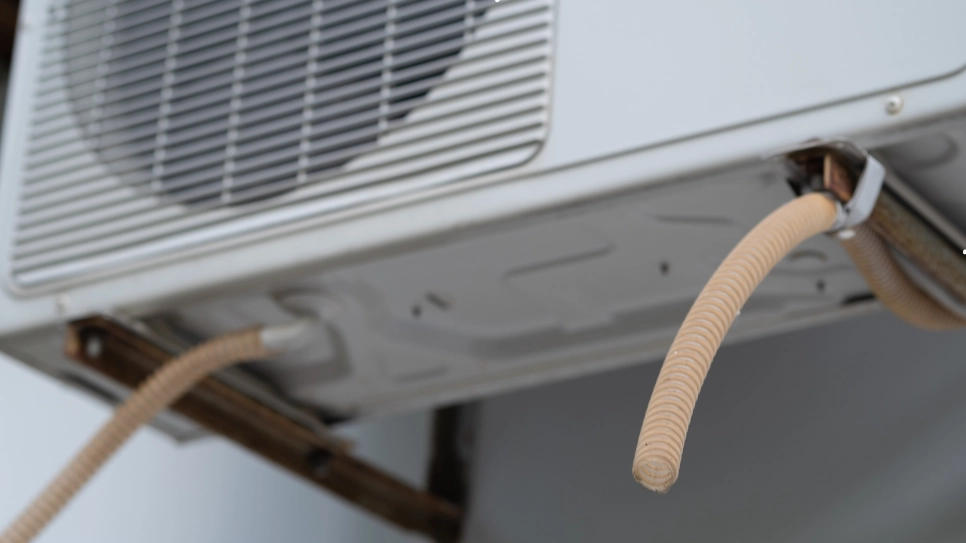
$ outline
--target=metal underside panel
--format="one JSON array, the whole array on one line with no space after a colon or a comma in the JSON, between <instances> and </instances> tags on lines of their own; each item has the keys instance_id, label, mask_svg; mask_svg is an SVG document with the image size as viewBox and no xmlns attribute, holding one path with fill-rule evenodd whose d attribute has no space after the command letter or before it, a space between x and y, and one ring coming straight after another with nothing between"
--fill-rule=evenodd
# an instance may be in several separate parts
<instances>
[{"instance_id":1,"label":"metal underside panel","mask_svg":"<svg viewBox=\"0 0 966 543\"><path fill-rule=\"evenodd\" d=\"M792 196L786 182L767 166L659 191L644 197L626 198L548 215L446 244L227 296L215 296L153 315L147 322L157 330L186 342L262 322L284 322L308 306L329 318L328 334L299 355L248 367L293 399L331 413L364 414L464 399L484 393L654 358L669 341L703 283L738 240L759 219ZM742 312L735 329L736 336L801 324L847 311L849 302L863 299L868 290L835 240L819 236L803 244L768 277Z\"/></svg>"}]
</instances>

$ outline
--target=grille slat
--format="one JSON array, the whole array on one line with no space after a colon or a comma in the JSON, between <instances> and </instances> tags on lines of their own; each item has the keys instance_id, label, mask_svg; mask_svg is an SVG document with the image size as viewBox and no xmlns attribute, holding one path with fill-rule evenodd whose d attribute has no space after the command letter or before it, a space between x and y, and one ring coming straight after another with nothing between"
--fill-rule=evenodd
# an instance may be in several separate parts
<instances>
[{"instance_id":1,"label":"grille slat","mask_svg":"<svg viewBox=\"0 0 966 543\"><path fill-rule=\"evenodd\" d=\"M371 78L356 84L354 88L344 85L338 86L338 81L354 78L350 75L330 81L322 80L322 84L317 84L317 88L335 88L332 92L323 94L315 103L321 105L350 96L352 90L359 92L370 91L380 86L383 82L374 82ZM397 72L389 81L391 85L398 85L407 83L410 79L417 79L438 70L442 66L447 64L446 59L424 65L420 65ZM202 110L223 101L219 96L206 95L181 102L184 111ZM129 130L150 123L151 119L156 118L150 113L131 116L126 125L122 124L115 129L120 131ZM261 107L263 102L271 102L271 97L267 100L260 100L256 99L249 102L244 102L241 109L245 111L249 107ZM124 135L127 140L136 139L144 134L132 133L128 132ZM524 43L523 47L538 45L541 41ZM283 91L290 96L300 96L297 91ZM50 129L50 134L59 134L60 128L54 127ZM452 63L452 69L464 65L466 62ZM476 58L466 59L470 62L482 60L486 57L481 56ZM501 54L507 52L501 50L492 54ZM370 100L362 105L370 105L374 100ZM345 107L349 108L357 105L350 103ZM107 135L112 132L106 130L103 134ZM394 99L398 96L390 96ZM106 120L113 118L109 116Z\"/></svg>"},{"instance_id":2,"label":"grille slat","mask_svg":"<svg viewBox=\"0 0 966 543\"><path fill-rule=\"evenodd\" d=\"M377 185L371 192L303 191L295 202L286 194L279 196L277 206L254 207L255 211L231 213L223 208L214 210L201 221L196 217L184 223L184 230L114 251L95 253L46 266L20 267L13 270L20 285L33 287L55 285L80 277L99 277L137 266L139 262L151 262L165 255L178 254L188 256L198 253L213 244L244 236L258 235L266 224L284 226L316 220L329 214L446 182L452 179L480 175L477 163L482 157L488 159L487 170L513 167L527 161L539 149L539 141L546 135L543 126L535 130L514 134L476 146L449 153L434 153L432 162L426 157L418 157L410 162L411 170L397 173L401 177L419 179L406 185ZM378 182L370 175L351 178L362 186L360 178L367 177L371 184Z\"/></svg>"},{"instance_id":3,"label":"grille slat","mask_svg":"<svg viewBox=\"0 0 966 543\"><path fill-rule=\"evenodd\" d=\"M521 164L538 148L546 132L553 0L242 0L60 0L67 5L52 12L36 97L14 253L13 275L20 287L31 288L119 271L124 266L258 231L443 182Z\"/></svg>"},{"instance_id":4,"label":"grille slat","mask_svg":"<svg viewBox=\"0 0 966 543\"><path fill-rule=\"evenodd\" d=\"M144 213L129 213L126 221L119 221L106 228L102 226L88 231L71 232L62 238L55 241L49 240L18 250L16 259L27 267L33 267L58 263L92 252L102 252L120 248L144 241L158 235L166 235L177 231L183 226L163 221L158 221L157 215L165 216L165 211L152 209ZM434 145L430 148L422 149L418 156L427 156L437 152L453 151L462 147L486 143L494 137L493 133L499 131L500 135L536 129L539 123L535 119L515 118L511 121L497 126L476 127L465 139L452 142L449 146L441 148ZM240 184L241 188L258 186L258 181ZM144 230L147 225L154 226L149 234ZM318 163L324 163L326 157L317 157ZM49 249L61 249L55 254L48 253ZM205 220L202 214L194 216L198 220Z\"/></svg>"},{"instance_id":5,"label":"grille slat","mask_svg":"<svg viewBox=\"0 0 966 543\"><path fill-rule=\"evenodd\" d=\"M23 224L22 241L38 240L50 235L77 229L97 222L124 216L129 213L126 204L132 200L146 200L142 197L132 197L129 187L114 187L106 194L98 194L88 201L80 201L76 196L58 209L46 211L42 220L34 223L39 226L33 229L31 224ZM454 119L452 112L444 111L438 116L422 124L422 131L418 125L407 128L415 134L402 136L400 144L431 140L433 136L451 135L462 128L492 122L514 114L520 114L540 106L541 95L539 86L534 86L529 93L517 96L506 92L499 93L474 107L458 108L462 115ZM192 192L185 197L198 198L213 195L212 188ZM344 151L319 157L320 162L338 159ZM78 210L100 208L96 214L81 215ZM441 133L432 132L435 127L440 127ZM186 183L176 188L191 188ZM55 217L66 217L61 221L55 221Z\"/></svg>"},{"instance_id":6,"label":"grille slat","mask_svg":"<svg viewBox=\"0 0 966 543\"><path fill-rule=\"evenodd\" d=\"M541 74L530 74L531 82L529 86L523 85L504 86L502 90L496 87L477 94L481 99L476 102L470 102L472 95L457 95L451 103L438 105L432 112L432 116L412 123L398 123L393 129L403 125L412 130L421 126L435 127L451 122L450 117L462 114L475 114L479 110L486 112L500 111L500 107L505 104L513 105L517 101L539 97L541 92ZM75 209L96 209L95 214L100 215L106 212L104 201L91 202L80 200L84 197L97 196L103 191L96 188L88 193L75 193L71 197L56 200L56 203L68 202L69 207L52 210L47 209L51 204L37 206L33 211L45 211L42 215L34 212L28 221L22 221L20 225L28 227L34 224L48 223L55 216L70 216L75 219ZM178 189L190 188L191 184L183 180L173 184L173 188ZM142 183L150 182L149 176L142 177ZM194 196L210 195L210 193L193 193ZM115 190L115 194L128 194L128 193ZM325 159L331 160L334 156L326 156ZM472 122L481 122L474 117ZM29 236L30 231L22 232ZM405 138L399 138L405 143ZM129 186L136 186L135 182Z\"/></svg>"},{"instance_id":7,"label":"grille slat","mask_svg":"<svg viewBox=\"0 0 966 543\"><path fill-rule=\"evenodd\" d=\"M503 58L492 58L488 55L471 58L466 62L453 64L453 69L460 67L468 67L468 71L450 78L436 87L443 88L467 79L487 75L500 70L508 71L515 68L519 62L542 61L546 58L537 48L536 53L530 53L523 56L512 50L506 51L502 49L495 52ZM317 95L314 106L330 106L331 110L350 112L367 108L380 101L382 97L373 97L370 93L354 101L346 99L351 97L351 93L344 92L352 88L345 86L337 86L330 92ZM400 72L389 81L393 84L405 84L411 79L417 79L431 72L418 66ZM191 142L219 131L216 127L199 127L185 134L183 138L175 138L173 144L183 141ZM224 100L210 98L198 101L190 109L202 109ZM524 50L546 43L538 37L535 41L528 35L528 40L521 45ZM372 90L379 87L370 80L357 84L359 90ZM128 133L124 135L128 141L143 136L138 133ZM153 129L147 129L145 133L153 135ZM445 59L435 64L436 67L445 63ZM265 117L256 117L253 121L261 121ZM242 114L247 111L243 101ZM256 102L253 106L261 106L260 102ZM97 147L103 151L108 147ZM514 42L507 45L519 45ZM245 124L244 115L241 124ZM377 111L374 116L381 115ZM28 182L34 179L28 177ZM205 115L198 118L205 119ZM142 118L141 125L145 124Z\"/></svg>"},{"instance_id":8,"label":"grille slat","mask_svg":"<svg viewBox=\"0 0 966 543\"><path fill-rule=\"evenodd\" d=\"M523 13L509 13L492 19L477 21L467 27L471 30L476 30L484 26L493 26L513 20L523 16L539 13L542 9L537 8ZM184 57L191 58L191 54L199 50L204 51L221 42L230 41L232 37L223 35L213 35L208 42L203 43L201 47L188 50L181 48L178 57L182 61L178 64L184 67ZM355 36L361 29L357 28L345 29L343 34L337 35L334 32L332 36L326 35L331 40L345 36ZM120 94L117 99L128 99L141 95L144 90L138 89L127 94ZM340 51L339 46L328 49L323 47L318 56L323 57ZM95 92L92 88L88 92L74 94L78 98L90 98ZM96 78L92 75L87 78L75 78L75 81L81 81L88 84ZM431 28L431 25L424 24L416 29ZM369 68L377 72L382 64ZM49 101L50 105L57 105L59 101ZM482 12L482 8L475 8L474 13ZM377 26L382 27L385 23L381 20ZM40 117L38 122L42 122L47 117ZM319 71L323 72L328 67L321 67ZM490 39L499 39L503 36L496 36ZM45 106L48 102L40 102L41 106ZM148 106L157 104L148 102ZM126 112L120 112L117 114L126 114ZM372 41L376 43L382 39ZM250 74L246 79L251 79ZM117 88L123 88L122 84Z\"/></svg>"},{"instance_id":9,"label":"grille slat","mask_svg":"<svg viewBox=\"0 0 966 543\"><path fill-rule=\"evenodd\" d=\"M381 31L385 25L386 19L383 15L381 18L359 21L352 21L350 25L341 25L326 34L326 42L332 42L342 38L356 36L360 31L377 29ZM445 22L452 19L452 15L442 14L431 17L409 22L397 29L396 35L404 37L408 34L435 27L439 27L440 22ZM201 42L198 47L185 48L183 44L180 48L180 55L184 55L213 45L211 40L223 39L221 35L213 34L205 38L210 41ZM463 27L472 28L481 24L487 24L486 20L481 19ZM470 11L477 15L485 11L485 7L479 6ZM280 33L279 39L289 38L298 32L291 33ZM265 45L257 42L259 37L251 36L252 43L257 46ZM296 17L292 19L298 23L304 22ZM453 0L446 0L447 3L452 4Z\"/></svg>"},{"instance_id":10,"label":"grille slat","mask_svg":"<svg viewBox=\"0 0 966 543\"><path fill-rule=\"evenodd\" d=\"M506 83L496 78L492 86L484 87L480 89L470 88L468 94L448 94L442 93L438 99L424 103L423 111L443 112L434 114L426 120L407 121L409 125L436 121L448 115L447 111L451 110L457 113L465 106L461 103L449 107L436 105L441 102L458 100L474 94L492 92ZM195 128L191 134L182 137L193 144L184 152L174 154L177 158L193 152L199 149L198 140L224 132L207 127L201 128ZM53 187L44 185L40 190L31 185L27 186L26 210L31 211L45 207L45 205L36 205L33 195L44 195L58 190L64 184L59 184ZM517 66L503 66L503 68L510 68L496 75L513 76L518 73L525 74L520 77L538 77L542 74L534 74L529 70L538 59L525 59ZM364 113L353 117L345 117L350 122L360 122L364 119L369 118L376 119L378 115L371 113ZM265 130L260 127L246 134L241 141L264 135ZM147 165L146 163L131 163L123 172L134 171ZM466 79L460 78L438 87L444 91L448 88ZM337 113L349 112L354 111L348 107L341 109L333 106L332 110ZM71 178L71 185L83 184L85 179ZM407 105L403 104L389 111L393 113L406 109ZM89 180L96 181L99 177L99 173L95 173ZM355 110L369 111L364 106ZM523 81L511 79L511 84ZM71 170L67 168L61 173L67 173ZM387 129L395 129L395 124ZM485 73L494 73L490 71Z\"/></svg>"}]
</instances>

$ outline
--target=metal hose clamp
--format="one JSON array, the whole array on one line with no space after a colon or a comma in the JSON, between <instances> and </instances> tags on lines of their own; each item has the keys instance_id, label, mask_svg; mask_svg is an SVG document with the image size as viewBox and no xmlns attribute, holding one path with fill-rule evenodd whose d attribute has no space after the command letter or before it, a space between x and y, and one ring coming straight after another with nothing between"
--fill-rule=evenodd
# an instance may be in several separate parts
<instances>
[{"instance_id":1,"label":"metal hose clamp","mask_svg":"<svg viewBox=\"0 0 966 543\"><path fill-rule=\"evenodd\" d=\"M884 165L877 160L864 149L848 139L842 138L836 138L828 140L813 140L769 154L766 158L777 158L787 162L794 162L796 157L821 154L830 152L848 163L854 172L859 172L857 182L851 197L847 202L843 202L832 194L828 194L839 209L838 218L828 233L834 234L862 223L870 217L885 181L887 171ZM799 180L800 184L813 190L823 190L818 187L809 187L808 180Z\"/></svg>"}]
</instances>

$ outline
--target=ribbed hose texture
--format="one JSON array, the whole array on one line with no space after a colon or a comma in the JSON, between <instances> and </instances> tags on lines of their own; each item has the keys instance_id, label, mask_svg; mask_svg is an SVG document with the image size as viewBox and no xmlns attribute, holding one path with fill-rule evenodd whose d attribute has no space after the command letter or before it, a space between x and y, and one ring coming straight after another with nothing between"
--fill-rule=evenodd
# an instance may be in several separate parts
<instances>
[{"instance_id":1,"label":"ribbed hose texture","mask_svg":"<svg viewBox=\"0 0 966 543\"><path fill-rule=\"evenodd\" d=\"M87 444L33 502L0 537L0 543L28 543L39 533L128 438L142 425L152 420L157 414L176 400L203 378L213 372L235 363L267 357L271 354L263 348L258 328L230 334L208 341L164 365L142 384L115 412L110 420Z\"/></svg>"},{"instance_id":2,"label":"ribbed hose texture","mask_svg":"<svg viewBox=\"0 0 966 543\"><path fill-rule=\"evenodd\" d=\"M946 330L963 327L966 323L963 319L946 309L915 285L898 265L883 240L868 226L863 224L853 228L855 235L848 239L842 239L841 243L854 262L858 270L882 304L903 320L914 326L929 330Z\"/></svg>"},{"instance_id":3,"label":"ribbed hose texture","mask_svg":"<svg viewBox=\"0 0 966 543\"><path fill-rule=\"evenodd\" d=\"M667 492L677 479L687 432L697 398L714 356L740 309L764 277L795 247L805 239L828 230L833 226L837 213L836 205L825 195L814 193L797 198L774 211L748 233L726 258L700 293L672 344L659 375L645 415L633 464L633 476L646 488L661 493Z\"/></svg>"}]
</instances>

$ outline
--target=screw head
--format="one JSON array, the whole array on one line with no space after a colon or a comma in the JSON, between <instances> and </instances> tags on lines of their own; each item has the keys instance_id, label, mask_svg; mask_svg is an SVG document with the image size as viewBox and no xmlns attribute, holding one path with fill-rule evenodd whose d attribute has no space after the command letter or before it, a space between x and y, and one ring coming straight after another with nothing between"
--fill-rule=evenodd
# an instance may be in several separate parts
<instances>
[{"instance_id":1,"label":"screw head","mask_svg":"<svg viewBox=\"0 0 966 543\"><path fill-rule=\"evenodd\" d=\"M902 97L896 94L889 97L886 103L885 108L886 112L891 115L895 115L899 113L903 109L904 103Z\"/></svg>"},{"instance_id":2,"label":"screw head","mask_svg":"<svg viewBox=\"0 0 966 543\"><path fill-rule=\"evenodd\" d=\"M855 229L847 228L840 231L836 234L839 239L844 240L848 240L854 237L856 234Z\"/></svg>"},{"instance_id":3,"label":"screw head","mask_svg":"<svg viewBox=\"0 0 966 543\"><path fill-rule=\"evenodd\" d=\"M56 296L56 307L58 314L62 315L67 313L69 308L69 299L68 294L64 293Z\"/></svg>"},{"instance_id":4,"label":"screw head","mask_svg":"<svg viewBox=\"0 0 966 543\"><path fill-rule=\"evenodd\" d=\"M96 359L100 357L103 351L103 343L100 337L93 335L87 339L84 347L86 356L91 359Z\"/></svg>"}]
</instances>

